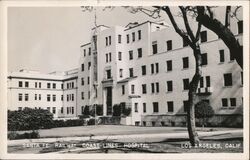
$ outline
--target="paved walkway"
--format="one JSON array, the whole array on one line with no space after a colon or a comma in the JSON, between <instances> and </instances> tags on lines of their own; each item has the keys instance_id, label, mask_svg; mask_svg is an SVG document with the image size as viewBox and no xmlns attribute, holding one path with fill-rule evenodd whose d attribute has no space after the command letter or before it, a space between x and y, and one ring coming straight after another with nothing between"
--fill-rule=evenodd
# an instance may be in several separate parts
<instances>
[{"instance_id":1,"label":"paved walkway","mask_svg":"<svg viewBox=\"0 0 250 160\"><path fill-rule=\"evenodd\" d=\"M160 142L169 139L187 139L188 137L188 133L186 132L183 132L179 133L146 133L140 134L120 135L103 135L79 137L70 137L50 138L31 139L15 140L8 141L8 146L23 145L21 144L28 143L49 143L53 142L72 141L86 141L91 139L94 140L107 140L123 142L146 142L144 143L151 142ZM236 138L243 137L243 130L241 129L235 129L233 130L212 131L210 132L198 132L200 139L219 139L232 138Z\"/></svg>"}]
</instances>

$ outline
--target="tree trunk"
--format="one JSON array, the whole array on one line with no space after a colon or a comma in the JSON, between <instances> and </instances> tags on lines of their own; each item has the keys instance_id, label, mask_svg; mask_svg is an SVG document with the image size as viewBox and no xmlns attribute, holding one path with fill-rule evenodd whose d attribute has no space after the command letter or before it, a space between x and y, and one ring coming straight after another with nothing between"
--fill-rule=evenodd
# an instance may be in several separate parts
<instances>
[{"instance_id":1,"label":"tree trunk","mask_svg":"<svg viewBox=\"0 0 250 160\"><path fill-rule=\"evenodd\" d=\"M195 104L194 104L196 97L196 89L197 91L199 81L201 77L201 54L199 45L197 43L195 50L194 48L193 52L195 59L196 64L195 69L195 73L190 83L188 95L188 103L187 120L189 137L191 145L194 146L194 145L199 143L199 140L198 135L195 128L195 115L194 110Z\"/></svg>"},{"instance_id":2,"label":"tree trunk","mask_svg":"<svg viewBox=\"0 0 250 160\"><path fill-rule=\"evenodd\" d=\"M203 6L199 6L197 7L198 15L196 19L198 23L199 22L210 30L217 34L219 38L221 38L230 51L230 55L231 55L233 59L235 59L242 69L243 69L243 51L242 47L237 40L234 35L229 28L224 26L219 20L212 18L209 17L205 12L205 10Z\"/></svg>"}]
</instances>

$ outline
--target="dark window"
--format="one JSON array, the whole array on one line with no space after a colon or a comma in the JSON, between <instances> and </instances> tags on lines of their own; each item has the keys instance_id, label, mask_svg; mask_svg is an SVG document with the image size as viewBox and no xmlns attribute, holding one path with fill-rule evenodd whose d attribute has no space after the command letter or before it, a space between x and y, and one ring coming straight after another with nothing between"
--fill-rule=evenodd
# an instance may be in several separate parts
<instances>
[{"instance_id":1,"label":"dark window","mask_svg":"<svg viewBox=\"0 0 250 160\"><path fill-rule=\"evenodd\" d=\"M201 42L206 42L207 40L207 31L202 31L200 34Z\"/></svg>"},{"instance_id":2,"label":"dark window","mask_svg":"<svg viewBox=\"0 0 250 160\"><path fill-rule=\"evenodd\" d=\"M89 48L89 55L91 55L91 48Z\"/></svg>"},{"instance_id":3,"label":"dark window","mask_svg":"<svg viewBox=\"0 0 250 160\"><path fill-rule=\"evenodd\" d=\"M72 88L74 88L74 82L72 82Z\"/></svg>"},{"instance_id":4,"label":"dark window","mask_svg":"<svg viewBox=\"0 0 250 160\"><path fill-rule=\"evenodd\" d=\"M112 56L110 51L109 56L109 60L111 63L112 59Z\"/></svg>"},{"instance_id":5,"label":"dark window","mask_svg":"<svg viewBox=\"0 0 250 160\"><path fill-rule=\"evenodd\" d=\"M81 98L83 101L84 97L84 92L81 92Z\"/></svg>"},{"instance_id":6,"label":"dark window","mask_svg":"<svg viewBox=\"0 0 250 160\"><path fill-rule=\"evenodd\" d=\"M61 114L63 114L63 110L64 111L62 106L61 109Z\"/></svg>"},{"instance_id":7,"label":"dark window","mask_svg":"<svg viewBox=\"0 0 250 160\"><path fill-rule=\"evenodd\" d=\"M37 95L36 93L34 99L37 100Z\"/></svg>"},{"instance_id":8,"label":"dark window","mask_svg":"<svg viewBox=\"0 0 250 160\"><path fill-rule=\"evenodd\" d=\"M72 107L72 114L74 114L74 107Z\"/></svg>"},{"instance_id":9,"label":"dark window","mask_svg":"<svg viewBox=\"0 0 250 160\"><path fill-rule=\"evenodd\" d=\"M141 38L141 30L138 30L138 40L142 39Z\"/></svg>"},{"instance_id":10,"label":"dark window","mask_svg":"<svg viewBox=\"0 0 250 160\"><path fill-rule=\"evenodd\" d=\"M169 60L165 63L167 63L167 71L172 71L172 60Z\"/></svg>"},{"instance_id":11,"label":"dark window","mask_svg":"<svg viewBox=\"0 0 250 160\"><path fill-rule=\"evenodd\" d=\"M84 58L86 55L86 49L84 49Z\"/></svg>"},{"instance_id":12,"label":"dark window","mask_svg":"<svg viewBox=\"0 0 250 160\"><path fill-rule=\"evenodd\" d=\"M172 50L172 40L168 40L167 43L167 51Z\"/></svg>"},{"instance_id":13,"label":"dark window","mask_svg":"<svg viewBox=\"0 0 250 160\"><path fill-rule=\"evenodd\" d=\"M18 84L20 84L17 86L22 87L23 86L23 82L21 81L20 80Z\"/></svg>"},{"instance_id":14,"label":"dark window","mask_svg":"<svg viewBox=\"0 0 250 160\"><path fill-rule=\"evenodd\" d=\"M121 69L119 70L120 78L124 77L123 76L123 69Z\"/></svg>"},{"instance_id":15,"label":"dark window","mask_svg":"<svg viewBox=\"0 0 250 160\"><path fill-rule=\"evenodd\" d=\"M226 73L228 74L224 74L224 86L232 86L232 73Z\"/></svg>"},{"instance_id":16,"label":"dark window","mask_svg":"<svg viewBox=\"0 0 250 160\"><path fill-rule=\"evenodd\" d=\"M135 85L131 85L131 94L134 94L135 89Z\"/></svg>"},{"instance_id":17,"label":"dark window","mask_svg":"<svg viewBox=\"0 0 250 160\"><path fill-rule=\"evenodd\" d=\"M171 81L167 81L167 92L169 92L173 91L173 82Z\"/></svg>"},{"instance_id":18,"label":"dark window","mask_svg":"<svg viewBox=\"0 0 250 160\"><path fill-rule=\"evenodd\" d=\"M50 83L47 83L47 88L50 88Z\"/></svg>"},{"instance_id":19,"label":"dark window","mask_svg":"<svg viewBox=\"0 0 250 160\"><path fill-rule=\"evenodd\" d=\"M111 78L111 69L107 70L106 69L107 79L109 79Z\"/></svg>"},{"instance_id":20,"label":"dark window","mask_svg":"<svg viewBox=\"0 0 250 160\"><path fill-rule=\"evenodd\" d=\"M152 44L153 54L157 54L158 50L157 52L157 42L156 42Z\"/></svg>"},{"instance_id":21,"label":"dark window","mask_svg":"<svg viewBox=\"0 0 250 160\"><path fill-rule=\"evenodd\" d=\"M81 78L81 85L84 85L84 78Z\"/></svg>"},{"instance_id":22,"label":"dark window","mask_svg":"<svg viewBox=\"0 0 250 160\"><path fill-rule=\"evenodd\" d=\"M174 108L173 101L168 101L167 104L168 108L168 112L173 112L174 110Z\"/></svg>"},{"instance_id":23,"label":"dark window","mask_svg":"<svg viewBox=\"0 0 250 160\"><path fill-rule=\"evenodd\" d=\"M228 102L226 98L222 98L222 107L228 107Z\"/></svg>"},{"instance_id":24,"label":"dark window","mask_svg":"<svg viewBox=\"0 0 250 160\"><path fill-rule=\"evenodd\" d=\"M207 53L202 53L204 54L201 54L202 61L201 65L207 65L208 61L207 63Z\"/></svg>"},{"instance_id":25,"label":"dark window","mask_svg":"<svg viewBox=\"0 0 250 160\"><path fill-rule=\"evenodd\" d=\"M84 64L81 65L81 70L84 71Z\"/></svg>"},{"instance_id":26,"label":"dark window","mask_svg":"<svg viewBox=\"0 0 250 160\"><path fill-rule=\"evenodd\" d=\"M56 95L53 95L52 99L53 97L53 101L56 101Z\"/></svg>"},{"instance_id":27,"label":"dark window","mask_svg":"<svg viewBox=\"0 0 250 160\"><path fill-rule=\"evenodd\" d=\"M63 95L61 95L61 101L63 101Z\"/></svg>"},{"instance_id":28,"label":"dark window","mask_svg":"<svg viewBox=\"0 0 250 160\"><path fill-rule=\"evenodd\" d=\"M50 97L51 98L49 93L48 95L47 93L47 101L50 101Z\"/></svg>"},{"instance_id":29,"label":"dark window","mask_svg":"<svg viewBox=\"0 0 250 160\"><path fill-rule=\"evenodd\" d=\"M154 74L154 64L151 64L151 74Z\"/></svg>"},{"instance_id":30,"label":"dark window","mask_svg":"<svg viewBox=\"0 0 250 160\"><path fill-rule=\"evenodd\" d=\"M106 53L106 63L108 63L108 53Z\"/></svg>"},{"instance_id":31,"label":"dark window","mask_svg":"<svg viewBox=\"0 0 250 160\"><path fill-rule=\"evenodd\" d=\"M135 103L135 112L138 112L138 103Z\"/></svg>"},{"instance_id":32,"label":"dark window","mask_svg":"<svg viewBox=\"0 0 250 160\"><path fill-rule=\"evenodd\" d=\"M118 43L121 43L121 35L118 35Z\"/></svg>"},{"instance_id":33,"label":"dark window","mask_svg":"<svg viewBox=\"0 0 250 160\"><path fill-rule=\"evenodd\" d=\"M154 83L151 83L151 90L153 94L155 91L154 87Z\"/></svg>"},{"instance_id":34,"label":"dark window","mask_svg":"<svg viewBox=\"0 0 250 160\"><path fill-rule=\"evenodd\" d=\"M28 88L29 86L29 82L25 82L25 87Z\"/></svg>"},{"instance_id":35,"label":"dark window","mask_svg":"<svg viewBox=\"0 0 250 160\"><path fill-rule=\"evenodd\" d=\"M127 36L127 43L129 43L129 34L127 34L126 38Z\"/></svg>"},{"instance_id":36,"label":"dark window","mask_svg":"<svg viewBox=\"0 0 250 160\"><path fill-rule=\"evenodd\" d=\"M142 93L145 94L147 93L147 89L146 84L142 84Z\"/></svg>"},{"instance_id":37,"label":"dark window","mask_svg":"<svg viewBox=\"0 0 250 160\"><path fill-rule=\"evenodd\" d=\"M230 103L232 107L236 107L236 98L230 98Z\"/></svg>"},{"instance_id":38,"label":"dark window","mask_svg":"<svg viewBox=\"0 0 250 160\"><path fill-rule=\"evenodd\" d=\"M74 101L74 94L72 94L72 101Z\"/></svg>"},{"instance_id":39,"label":"dark window","mask_svg":"<svg viewBox=\"0 0 250 160\"><path fill-rule=\"evenodd\" d=\"M90 81L90 77L88 77L87 82L89 85Z\"/></svg>"},{"instance_id":40,"label":"dark window","mask_svg":"<svg viewBox=\"0 0 250 160\"><path fill-rule=\"evenodd\" d=\"M135 41L135 32L133 32L132 35L132 41Z\"/></svg>"},{"instance_id":41,"label":"dark window","mask_svg":"<svg viewBox=\"0 0 250 160\"><path fill-rule=\"evenodd\" d=\"M185 68L189 68L189 61L188 57L184 57L183 59L182 57L183 63L183 70Z\"/></svg>"},{"instance_id":42,"label":"dark window","mask_svg":"<svg viewBox=\"0 0 250 160\"><path fill-rule=\"evenodd\" d=\"M184 107L184 112L187 112L188 110L188 101L183 101Z\"/></svg>"},{"instance_id":43,"label":"dark window","mask_svg":"<svg viewBox=\"0 0 250 160\"><path fill-rule=\"evenodd\" d=\"M219 50L220 56L220 62L224 62L225 61L224 50Z\"/></svg>"},{"instance_id":44,"label":"dark window","mask_svg":"<svg viewBox=\"0 0 250 160\"><path fill-rule=\"evenodd\" d=\"M129 77L133 77L134 76L133 72L133 68L129 68Z\"/></svg>"},{"instance_id":45,"label":"dark window","mask_svg":"<svg viewBox=\"0 0 250 160\"><path fill-rule=\"evenodd\" d=\"M184 47L188 46L188 42L187 41L183 39L183 47Z\"/></svg>"},{"instance_id":46,"label":"dark window","mask_svg":"<svg viewBox=\"0 0 250 160\"><path fill-rule=\"evenodd\" d=\"M209 87L211 86L210 77L211 76L206 76L206 86Z\"/></svg>"},{"instance_id":47,"label":"dark window","mask_svg":"<svg viewBox=\"0 0 250 160\"><path fill-rule=\"evenodd\" d=\"M88 99L90 99L90 91L88 91Z\"/></svg>"},{"instance_id":48,"label":"dark window","mask_svg":"<svg viewBox=\"0 0 250 160\"><path fill-rule=\"evenodd\" d=\"M18 95L18 100L21 101L22 101L22 94L20 92Z\"/></svg>"},{"instance_id":49,"label":"dark window","mask_svg":"<svg viewBox=\"0 0 250 160\"><path fill-rule=\"evenodd\" d=\"M137 49L138 53L138 58L141 58L142 56L142 48L139 48Z\"/></svg>"},{"instance_id":50,"label":"dark window","mask_svg":"<svg viewBox=\"0 0 250 160\"><path fill-rule=\"evenodd\" d=\"M35 88L37 88L37 82L35 82Z\"/></svg>"},{"instance_id":51,"label":"dark window","mask_svg":"<svg viewBox=\"0 0 250 160\"><path fill-rule=\"evenodd\" d=\"M143 112L146 113L146 103L143 103Z\"/></svg>"},{"instance_id":52,"label":"dark window","mask_svg":"<svg viewBox=\"0 0 250 160\"><path fill-rule=\"evenodd\" d=\"M159 93L159 83L157 81L156 86L156 93Z\"/></svg>"},{"instance_id":53,"label":"dark window","mask_svg":"<svg viewBox=\"0 0 250 160\"><path fill-rule=\"evenodd\" d=\"M88 70L90 70L91 64L91 62L88 62Z\"/></svg>"},{"instance_id":54,"label":"dark window","mask_svg":"<svg viewBox=\"0 0 250 160\"><path fill-rule=\"evenodd\" d=\"M41 82L39 82L39 88L41 88Z\"/></svg>"},{"instance_id":55,"label":"dark window","mask_svg":"<svg viewBox=\"0 0 250 160\"><path fill-rule=\"evenodd\" d=\"M154 113L159 112L159 109L158 102L153 102L153 111Z\"/></svg>"},{"instance_id":56,"label":"dark window","mask_svg":"<svg viewBox=\"0 0 250 160\"><path fill-rule=\"evenodd\" d=\"M243 33L243 21L242 20L238 22L238 34Z\"/></svg>"},{"instance_id":57,"label":"dark window","mask_svg":"<svg viewBox=\"0 0 250 160\"><path fill-rule=\"evenodd\" d=\"M108 37L105 37L106 41L106 46L108 46Z\"/></svg>"},{"instance_id":58,"label":"dark window","mask_svg":"<svg viewBox=\"0 0 250 160\"><path fill-rule=\"evenodd\" d=\"M122 52L118 52L118 60L121 61L122 59Z\"/></svg>"},{"instance_id":59,"label":"dark window","mask_svg":"<svg viewBox=\"0 0 250 160\"><path fill-rule=\"evenodd\" d=\"M62 83L61 85L61 89L63 89L64 85Z\"/></svg>"},{"instance_id":60,"label":"dark window","mask_svg":"<svg viewBox=\"0 0 250 160\"><path fill-rule=\"evenodd\" d=\"M52 109L52 113L55 114L56 112L56 107L53 107Z\"/></svg>"},{"instance_id":61,"label":"dark window","mask_svg":"<svg viewBox=\"0 0 250 160\"><path fill-rule=\"evenodd\" d=\"M132 60L133 58L133 51L131 51L133 50L129 51L129 60Z\"/></svg>"},{"instance_id":62,"label":"dark window","mask_svg":"<svg viewBox=\"0 0 250 160\"><path fill-rule=\"evenodd\" d=\"M125 93L125 85L122 85L122 95L126 94Z\"/></svg>"},{"instance_id":63,"label":"dark window","mask_svg":"<svg viewBox=\"0 0 250 160\"><path fill-rule=\"evenodd\" d=\"M57 84L53 83L53 89L56 89L56 85Z\"/></svg>"},{"instance_id":64,"label":"dark window","mask_svg":"<svg viewBox=\"0 0 250 160\"><path fill-rule=\"evenodd\" d=\"M111 36L109 36L109 45L111 45Z\"/></svg>"},{"instance_id":65,"label":"dark window","mask_svg":"<svg viewBox=\"0 0 250 160\"><path fill-rule=\"evenodd\" d=\"M141 66L142 71L142 75L146 75L146 65L142 65L144 66Z\"/></svg>"},{"instance_id":66,"label":"dark window","mask_svg":"<svg viewBox=\"0 0 250 160\"><path fill-rule=\"evenodd\" d=\"M159 64L157 63L155 63L156 73L160 72L159 71Z\"/></svg>"},{"instance_id":67,"label":"dark window","mask_svg":"<svg viewBox=\"0 0 250 160\"><path fill-rule=\"evenodd\" d=\"M204 86L204 78L202 76L200 79L200 88L203 88Z\"/></svg>"},{"instance_id":68,"label":"dark window","mask_svg":"<svg viewBox=\"0 0 250 160\"><path fill-rule=\"evenodd\" d=\"M189 88L189 79L183 79L183 90L188 90Z\"/></svg>"}]
</instances>

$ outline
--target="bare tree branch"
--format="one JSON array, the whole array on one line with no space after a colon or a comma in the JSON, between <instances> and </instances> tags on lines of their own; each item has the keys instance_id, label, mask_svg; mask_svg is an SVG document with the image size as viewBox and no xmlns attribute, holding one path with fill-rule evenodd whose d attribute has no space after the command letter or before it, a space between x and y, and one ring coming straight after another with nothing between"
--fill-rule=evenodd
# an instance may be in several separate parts
<instances>
[{"instance_id":1,"label":"bare tree branch","mask_svg":"<svg viewBox=\"0 0 250 160\"><path fill-rule=\"evenodd\" d=\"M202 25L199 21L198 24L198 28L196 34L195 41L196 43L199 39L201 29Z\"/></svg>"},{"instance_id":2,"label":"bare tree branch","mask_svg":"<svg viewBox=\"0 0 250 160\"><path fill-rule=\"evenodd\" d=\"M231 6L227 6L226 8L225 19L225 25L226 29L230 24L230 22L229 15L231 10Z\"/></svg>"},{"instance_id":3,"label":"bare tree branch","mask_svg":"<svg viewBox=\"0 0 250 160\"><path fill-rule=\"evenodd\" d=\"M210 6L206 6L206 7L211 19L215 18L213 16L213 12L211 11L211 7Z\"/></svg>"}]
</instances>

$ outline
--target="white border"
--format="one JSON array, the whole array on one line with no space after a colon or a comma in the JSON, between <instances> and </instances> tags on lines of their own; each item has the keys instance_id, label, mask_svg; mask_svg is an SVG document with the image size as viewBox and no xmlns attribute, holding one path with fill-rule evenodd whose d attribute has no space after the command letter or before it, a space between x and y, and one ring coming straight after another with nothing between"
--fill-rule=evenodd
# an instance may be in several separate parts
<instances>
[{"instance_id":1,"label":"white border","mask_svg":"<svg viewBox=\"0 0 250 160\"><path fill-rule=\"evenodd\" d=\"M45 159L193 159L225 159L229 160L242 159L249 159L249 89L249 2L247 1L180 1L148 0L85 0L81 1L0 1L0 18L1 28L0 35L1 35L0 52L0 120L1 137L0 144L0 159L36 159L40 158ZM168 6L189 5L215 5L219 6L232 5L243 5L244 33L243 38L244 46L244 86L243 90L244 104L244 153L199 153L161 154L105 154L105 156L102 154L8 154L7 151L7 91L7 31L7 7L62 7L83 6L81 5L96 6L106 6L108 5L117 6L126 5L135 6L170 5Z\"/></svg>"}]
</instances>

